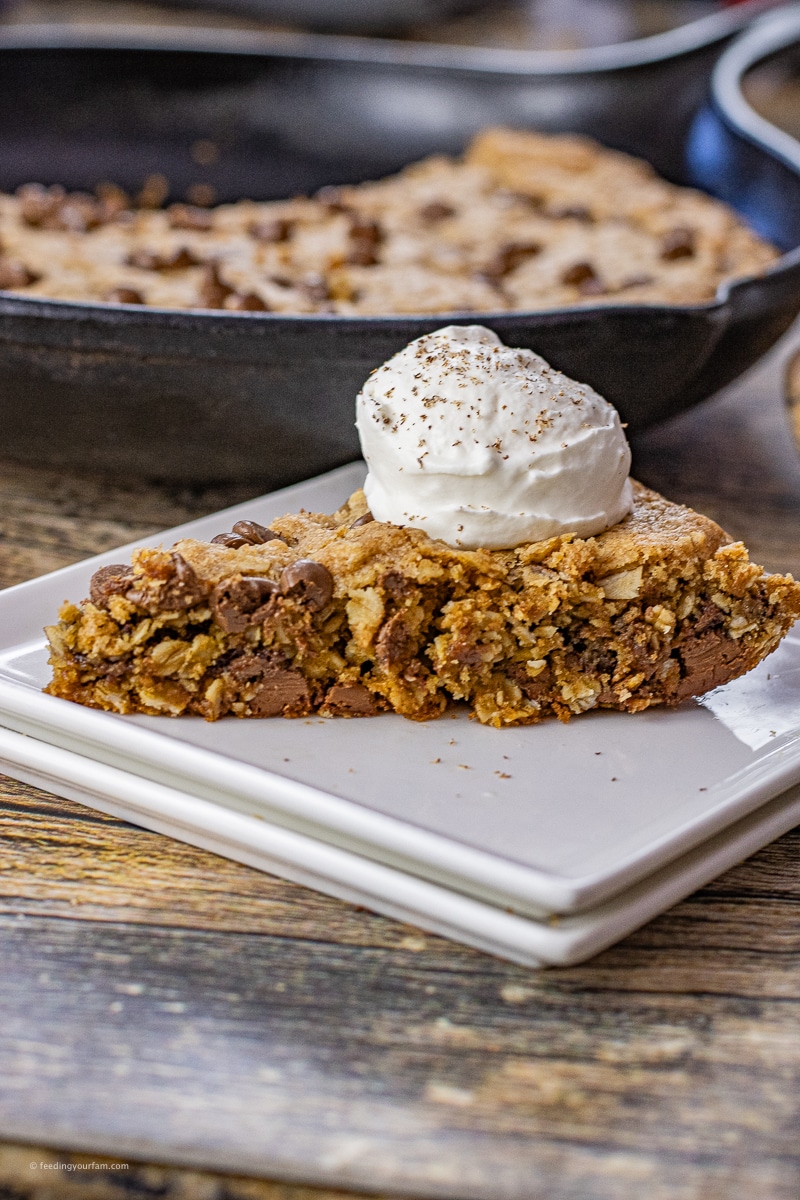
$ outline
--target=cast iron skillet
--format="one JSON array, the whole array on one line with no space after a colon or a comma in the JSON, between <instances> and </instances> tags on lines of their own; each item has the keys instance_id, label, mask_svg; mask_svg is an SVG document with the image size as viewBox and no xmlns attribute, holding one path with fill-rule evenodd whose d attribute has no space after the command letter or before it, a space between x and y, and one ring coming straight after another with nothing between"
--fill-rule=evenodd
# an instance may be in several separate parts
<instances>
[{"instance_id":1,"label":"cast iron skillet","mask_svg":"<svg viewBox=\"0 0 800 1200\"><path fill-rule=\"evenodd\" d=\"M615 402L634 430L700 401L755 361L791 323L800 301L800 169L740 130L718 99L701 109L714 48L703 44L673 59L590 72L548 71L522 74L406 60L398 49L335 39L198 32L180 35L8 28L0 33L0 189L32 179L86 188L108 177L134 189L150 171L165 172L178 198L192 182L211 182L222 200L275 197L384 174L428 153L458 151L474 131L491 124L583 131L644 157L678 183L701 179L789 252L768 276L725 288L714 303L688 307L591 307L532 313L472 314L512 345L531 346L568 373L590 382ZM448 322L446 316L360 318L174 311L48 301L0 294L0 423L3 453L23 460L140 473L182 481L240 478L273 486L321 471L357 456L352 399L370 370L417 335ZM199 138L210 138L222 148L217 165L200 169L189 152ZM708 171L709 148L724 144L728 171ZM753 170L768 186L754 190L748 183Z\"/></svg>"}]
</instances>

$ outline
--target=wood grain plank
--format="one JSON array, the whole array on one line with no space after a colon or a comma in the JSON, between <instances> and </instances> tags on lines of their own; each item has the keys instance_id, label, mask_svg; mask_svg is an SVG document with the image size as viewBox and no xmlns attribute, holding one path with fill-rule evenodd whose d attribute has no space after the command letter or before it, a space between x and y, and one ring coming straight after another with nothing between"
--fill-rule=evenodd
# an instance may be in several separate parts
<instances>
[{"instance_id":1,"label":"wood grain plank","mask_svg":"<svg viewBox=\"0 0 800 1200\"><path fill-rule=\"evenodd\" d=\"M161 1164L145 1164L94 1154L85 1155L64 1149L53 1151L37 1145L7 1144L0 1146L0 1196L5 1200L301 1200L358 1200L352 1192L315 1188L201 1171L172 1168Z\"/></svg>"},{"instance_id":2,"label":"wood grain plank","mask_svg":"<svg viewBox=\"0 0 800 1200\"><path fill-rule=\"evenodd\" d=\"M54 1144L84 1144L136 1155L158 1143L170 1158L272 1175L423 1194L530 1196L532 1179L556 1198L575 1194L575 1175L618 1155L638 1162L649 1178L667 1179L700 1158L716 1171L767 1169L777 1181L800 1183L796 1103L800 1078L797 999L710 994L695 961L693 977L653 991L637 987L602 956L590 968L537 974L441 943L421 953L206 931L159 929L21 916L0 918L0 947L6 970L0 982L0 1129L20 1136L20 1101L24 1102L25 1135Z\"/></svg>"},{"instance_id":3,"label":"wood grain plank","mask_svg":"<svg viewBox=\"0 0 800 1200\"><path fill-rule=\"evenodd\" d=\"M800 1181L800 1148L796 1143L797 1096L800 1092L800 937L797 932L800 881L793 872L776 893L775 872L797 861L800 831L787 836L588 965L536 974L242 867L23 785L4 783L0 956L9 973L0 983L0 1126L8 1133L143 1155L156 1142L175 1160L383 1189L425 1194L527 1196L531 1178L547 1179L548 1199L577 1195L578 1180L603 1175L603 1164L620 1159L619 1173L599 1195L619 1195L628 1171L666 1187L691 1178L700 1155L704 1184L718 1176L728 1188L731 1155L744 1180L778 1197ZM254 1113L264 1121L254 1152ZM341 1162L342 1146L354 1147L352 1160ZM24 1096L25 1128L15 1125Z\"/></svg>"},{"instance_id":4,"label":"wood grain plank","mask_svg":"<svg viewBox=\"0 0 800 1200\"><path fill-rule=\"evenodd\" d=\"M410 937L416 944L421 935L410 927L188 845L145 830L0 775L0 912L60 915L75 918L238 932L272 933L278 936L318 938L321 926L333 940L347 944L398 946Z\"/></svg>"}]
</instances>

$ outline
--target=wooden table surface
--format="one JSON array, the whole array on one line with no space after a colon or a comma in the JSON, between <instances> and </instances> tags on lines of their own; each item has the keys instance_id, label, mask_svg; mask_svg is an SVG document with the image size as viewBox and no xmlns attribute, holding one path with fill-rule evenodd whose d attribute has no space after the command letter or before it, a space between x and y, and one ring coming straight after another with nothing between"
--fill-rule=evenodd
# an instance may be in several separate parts
<instances>
[{"instance_id":1,"label":"wooden table surface","mask_svg":"<svg viewBox=\"0 0 800 1200\"><path fill-rule=\"evenodd\" d=\"M535 973L153 834L14 781L0 778L0 1195L13 1198L160 1196L239 1200L320 1200L336 1187L384 1195L529 1200L613 1200L646 1194L649 1200L796 1200L800 1194L800 831L793 832L584 966ZM721 397L636 440L636 472L645 482L716 517L769 567L800 571L800 460L790 438L781 399L781 372L789 341L766 364ZM16 582L246 497L241 487L197 491L63 474L2 463L0 471L0 586ZM100 1153L123 1158L126 1169L87 1167Z\"/></svg>"}]
</instances>

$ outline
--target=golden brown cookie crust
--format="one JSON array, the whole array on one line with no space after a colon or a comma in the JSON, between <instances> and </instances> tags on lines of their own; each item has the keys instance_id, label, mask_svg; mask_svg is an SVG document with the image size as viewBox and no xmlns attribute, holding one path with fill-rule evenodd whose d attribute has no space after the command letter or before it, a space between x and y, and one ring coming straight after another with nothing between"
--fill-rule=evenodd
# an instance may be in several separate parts
<instances>
[{"instance_id":1,"label":"golden brown cookie crust","mask_svg":"<svg viewBox=\"0 0 800 1200\"><path fill-rule=\"evenodd\" d=\"M523 311L602 303L692 304L711 300L725 281L762 273L778 258L775 249L752 232L730 208L702 193L666 183L646 163L583 138L493 128L478 135L460 160L434 156L380 181L323 190L315 197L263 203L244 201L207 210L177 204L165 211L129 207L117 196L115 201L34 190L0 198L0 287L35 296L66 300L301 314L327 312L349 315Z\"/></svg>"}]
</instances>

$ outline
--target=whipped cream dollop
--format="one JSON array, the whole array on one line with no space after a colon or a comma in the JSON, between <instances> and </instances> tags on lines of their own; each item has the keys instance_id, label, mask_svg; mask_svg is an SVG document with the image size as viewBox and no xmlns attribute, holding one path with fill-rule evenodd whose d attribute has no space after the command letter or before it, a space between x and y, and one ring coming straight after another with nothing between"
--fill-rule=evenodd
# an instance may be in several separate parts
<instances>
[{"instance_id":1,"label":"whipped cream dollop","mask_svg":"<svg viewBox=\"0 0 800 1200\"><path fill-rule=\"evenodd\" d=\"M357 426L369 471L364 489L372 515L380 521L417 528L456 547L500 549L569 532L587 538L619 522L631 510L630 451L616 409L591 388L560 373L533 351L506 347L492 330L477 326L447 326L412 342L371 374L357 398Z\"/></svg>"}]
</instances>

